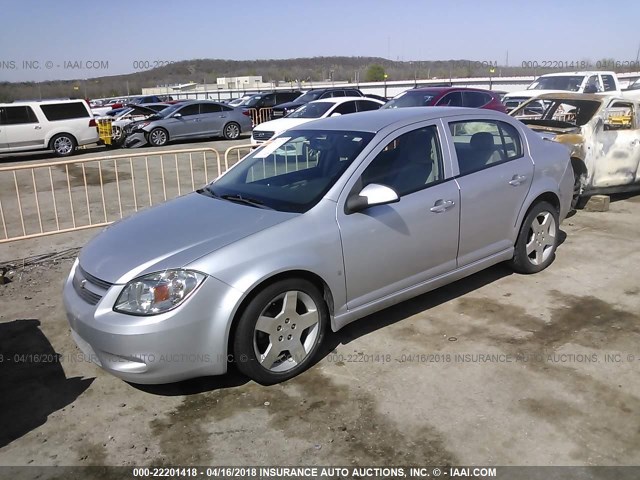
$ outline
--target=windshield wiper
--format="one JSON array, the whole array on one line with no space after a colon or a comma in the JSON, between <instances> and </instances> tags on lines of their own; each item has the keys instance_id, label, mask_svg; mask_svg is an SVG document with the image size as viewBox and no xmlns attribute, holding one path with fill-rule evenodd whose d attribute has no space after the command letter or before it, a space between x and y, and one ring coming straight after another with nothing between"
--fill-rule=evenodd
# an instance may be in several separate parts
<instances>
[{"instance_id":1,"label":"windshield wiper","mask_svg":"<svg viewBox=\"0 0 640 480\"><path fill-rule=\"evenodd\" d=\"M265 205L262 201L248 197L245 197L239 194L225 194L218 197L232 202L240 203L248 205L259 208L270 209L272 210L272 208Z\"/></svg>"}]
</instances>

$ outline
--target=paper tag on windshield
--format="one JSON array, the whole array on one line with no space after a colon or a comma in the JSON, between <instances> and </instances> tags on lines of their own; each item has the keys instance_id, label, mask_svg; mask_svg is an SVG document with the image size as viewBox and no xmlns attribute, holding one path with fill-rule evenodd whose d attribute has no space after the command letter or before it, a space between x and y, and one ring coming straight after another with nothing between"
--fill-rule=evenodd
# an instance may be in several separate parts
<instances>
[{"instance_id":1,"label":"paper tag on windshield","mask_svg":"<svg viewBox=\"0 0 640 480\"><path fill-rule=\"evenodd\" d=\"M253 158L265 158L271 154L285 143L291 139L291 137L281 137L274 140L258 150L255 154Z\"/></svg>"}]
</instances>

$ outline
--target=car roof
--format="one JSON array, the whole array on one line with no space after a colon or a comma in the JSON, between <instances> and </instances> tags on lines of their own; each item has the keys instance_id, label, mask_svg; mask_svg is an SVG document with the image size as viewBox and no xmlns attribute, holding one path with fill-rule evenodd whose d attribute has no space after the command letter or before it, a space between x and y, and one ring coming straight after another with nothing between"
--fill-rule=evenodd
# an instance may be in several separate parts
<instances>
[{"instance_id":1,"label":"car roof","mask_svg":"<svg viewBox=\"0 0 640 480\"><path fill-rule=\"evenodd\" d=\"M381 106L385 103L375 98L364 97L348 96L346 97L334 97L323 99L316 100L308 103L326 103L339 104L344 103L348 101L352 101L356 100L359 101L363 100L367 101L371 101L375 103L379 103Z\"/></svg>"},{"instance_id":2,"label":"car roof","mask_svg":"<svg viewBox=\"0 0 640 480\"><path fill-rule=\"evenodd\" d=\"M461 107L408 107L395 109L376 110L320 119L302 125L300 129L358 131L375 133L393 124L403 125L421 121L458 116L464 114L471 114L483 116L489 118L499 116L509 117L505 114L484 109Z\"/></svg>"},{"instance_id":3,"label":"car roof","mask_svg":"<svg viewBox=\"0 0 640 480\"><path fill-rule=\"evenodd\" d=\"M573 72L561 72L545 74L540 76L541 77L567 76L583 76L600 74L604 74L615 75L615 73L611 71L577 71Z\"/></svg>"},{"instance_id":4,"label":"car roof","mask_svg":"<svg viewBox=\"0 0 640 480\"><path fill-rule=\"evenodd\" d=\"M493 94L498 92L489 90L476 88L472 87L453 87L445 86L447 87L439 86L430 87L428 86L411 89L406 91L406 93L413 92L426 92L426 91L442 93L447 93L453 91L470 91Z\"/></svg>"},{"instance_id":5,"label":"car roof","mask_svg":"<svg viewBox=\"0 0 640 480\"><path fill-rule=\"evenodd\" d=\"M306 91L305 93L306 93L314 91L326 91L341 90L350 89L354 90L358 90L358 87L354 86L344 86L340 87L324 87L312 88Z\"/></svg>"}]
</instances>

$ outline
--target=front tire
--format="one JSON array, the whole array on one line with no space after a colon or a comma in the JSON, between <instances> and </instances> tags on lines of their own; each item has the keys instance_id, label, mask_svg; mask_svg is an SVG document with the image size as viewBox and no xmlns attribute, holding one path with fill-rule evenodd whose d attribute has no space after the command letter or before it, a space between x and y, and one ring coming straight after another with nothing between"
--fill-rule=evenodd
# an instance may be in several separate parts
<instances>
[{"instance_id":1,"label":"front tire","mask_svg":"<svg viewBox=\"0 0 640 480\"><path fill-rule=\"evenodd\" d=\"M313 361L323 339L328 317L328 310L320 290L312 283L303 279L292 278L273 283L262 290L253 297L242 313L233 340L233 352L236 365L241 372L256 382L266 385L278 383L292 378L308 368Z\"/></svg>"},{"instance_id":2,"label":"front tire","mask_svg":"<svg viewBox=\"0 0 640 480\"><path fill-rule=\"evenodd\" d=\"M241 131L240 126L234 122L230 122L224 126L223 131L224 138L227 140L233 140L237 139L240 135Z\"/></svg>"},{"instance_id":3,"label":"front tire","mask_svg":"<svg viewBox=\"0 0 640 480\"><path fill-rule=\"evenodd\" d=\"M64 157L72 155L75 151L77 146L77 142L73 136L69 134L58 134L53 137L50 142L50 147L54 152L56 156L60 157Z\"/></svg>"},{"instance_id":4,"label":"front tire","mask_svg":"<svg viewBox=\"0 0 640 480\"><path fill-rule=\"evenodd\" d=\"M150 145L158 147L166 145L169 141L169 137L168 133L165 129L161 128L155 128L149 132L148 137L148 141Z\"/></svg>"},{"instance_id":5,"label":"front tire","mask_svg":"<svg viewBox=\"0 0 640 480\"><path fill-rule=\"evenodd\" d=\"M516 272L526 274L536 273L544 269L551 264L555 257L555 252L558 244L559 222L558 210L548 202L542 201L532 207L522 223L515 247L514 256L510 263L511 268Z\"/></svg>"}]
</instances>

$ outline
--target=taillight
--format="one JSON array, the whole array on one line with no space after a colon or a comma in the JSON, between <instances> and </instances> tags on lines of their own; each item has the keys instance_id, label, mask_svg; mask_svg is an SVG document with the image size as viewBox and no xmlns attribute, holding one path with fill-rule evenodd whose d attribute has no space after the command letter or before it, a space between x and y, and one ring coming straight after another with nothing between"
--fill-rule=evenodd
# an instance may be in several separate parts
<instances>
[{"instance_id":1,"label":"taillight","mask_svg":"<svg viewBox=\"0 0 640 480\"><path fill-rule=\"evenodd\" d=\"M96 124L95 118L92 118L89 123L89 127L97 127L97 122Z\"/></svg>"},{"instance_id":2,"label":"taillight","mask_svg":"<svg viewBox=\"0 0 640 480\"><path fill-rule=\"evenodd\" d=\"M251 112L248 110L244 110L243 109L242 114L250 117L251 116Z\"/></svg>"}]
</instances>

